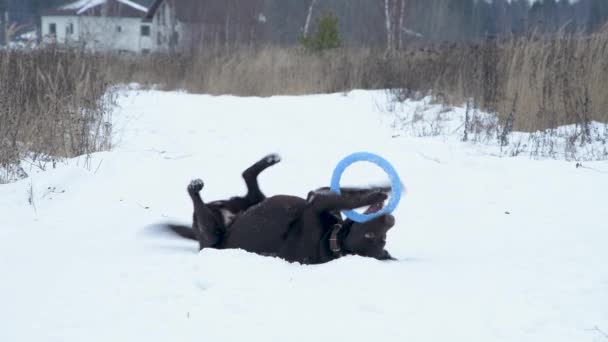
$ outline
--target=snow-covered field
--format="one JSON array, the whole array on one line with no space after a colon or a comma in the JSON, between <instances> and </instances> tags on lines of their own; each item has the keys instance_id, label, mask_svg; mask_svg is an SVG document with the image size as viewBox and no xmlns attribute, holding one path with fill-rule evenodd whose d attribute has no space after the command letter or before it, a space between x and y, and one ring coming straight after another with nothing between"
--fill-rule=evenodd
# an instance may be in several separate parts
<instances>
[{"instance_id":1,"label":"snow-covered field","mask_svg":"<svg viewBox=\"0 0 608 342\"><path fill-rule=\"evenodd\" d=\"M494 157L478 145L461 144L455 139L396 136L393 114L379 111L382 94L372 92L296 97L253 98L219 97L150 91L127 91L119 97L120 108L114 113L115 149L86 158L78 158L15 183L0 186L0 341L449 341L608 341L608 162L586 162L578 169L573 162ZM163 234L154 224L170 221L189 223L192 206L184 189L191 178L200 177L207 183L202 195L209 201L243 193L242 170L267 153L280 152L284 161L261 174L260 182L267 196L280 193L304 195L311 189L327 185L336 162L347 154L362 150L378 153L390 160L400 173L408 192L395 214L398 224L389 232L387 249L400 260L391 263L351 256L320 266L304 266L236 251L198 251L196 244ZM367 184L384 178L376 168L354 165L346 177L350 184Z\"/></svg>"}]
</instances>

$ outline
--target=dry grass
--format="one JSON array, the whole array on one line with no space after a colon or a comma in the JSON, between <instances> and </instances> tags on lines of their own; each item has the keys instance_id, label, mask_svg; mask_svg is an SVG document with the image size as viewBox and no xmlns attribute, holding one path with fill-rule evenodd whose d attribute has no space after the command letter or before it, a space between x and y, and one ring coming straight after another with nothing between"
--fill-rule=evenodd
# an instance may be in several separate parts
<instances>
[{"instance_id":1,"label":"dry grass","mask_svg":"<svg viewBox=\"0 0 608 342\"><path fill-rule=\"evenodd\" d=\"M509 77L501 84L503 95L496 109L500 113L509 113L511 102L515 101L515 112L521 115L515 118L516 126L525 129L553 128L561 124L576 123L582 124L591 120L608 123L608 31L590 36L562 35L548 39L540 39L529 41L514 40L507 43L504 48L505 54L502 66Z\"/></svg>"},{"instance_id":2,"label":"dry grass","mask_svg":"<svg viewBox=\"0 0 608 342\"><path fill-rule=\"evenodd\" d=\"M54 161L64 157L80 155L109 148L111 128L109 120L111 100L102 57L80 54L73 51L63 51L55 49L28 51L0 51L0 168L13 169L15 164L27 157L34 161L41 160Z\"/></svg>"},{"instance_id":3,"label":"dry grass","mask_svg":"<svg viewBox=\"0 0 608 342\"><path fill-rule=\"evenodd\" d=\"M584 126L591 120L608 123L608 31L591 35L571 35L535 36L498 41L490 40L478 45L454 45L435 48L421 64L427 64L425 75L434 82L423 88L446 94L451 103L464 103L467 98L473 98L481 110L496 112L503 123L510 122L514 130L531 131L546 129L568 124L577 124Z\"/></svg>"},{"instance_id":4,"label":"dry grass","mask_svg":"<svg viewBox=\"0 0 608 342\"><path fill-rule=\"evenodd\" d=\"M500 121L495 131L504 142L511 130L530 131L541 130L567 124L577 124L583 141L590 140L589 121L608 122L608 30L591 35L574 34L540 35L500 40L490 39L478 44L448 44L412 48L390 54L383 50L343 48L312 54L298 48L265 47L207 51L185 55L122 56L110 55L101 56L51 48L31 51L0 51L0 169L21 160L27 155L33 158L59 158L85 154L109 147L109 119L111 100L108 91L110 84L135 82L164 89L181 89L197 93L251 96L292 95L339 92L354 89L395 89L396 100L402 100L414 94L431 92L445 103L461 105L466 102L481 110L497 113Z\"/></svg>"},{"instance_id":5,"label":"dry grass","mask_svg":"<svg viewBox=\"0 0 608 342\"><path fill-rule=\"evenodd\" d=\"M261 49L246 49L175 56L119 57L121 63L113 63L113 68L110 72L116 80L159 86L164 89L184 89L194 93L227 94L246 96L298 95L317 93L329 93L359 88L372 89L386 86L386 76L381 69L386 62L383 53L367 49L338 49L318 54L311 54L296 48L269 47Z\"/></svg>"},{"instance_id":6,"label":"dry grass","mask_svg":"<svg viewBox=\"0 0 608 342\"><path fill-rule=\"evenodd\" d=\"M112 79L159 85L166 89L184 89L195 93L226 94L250 96L293 95L336 92L354 89L396 88L402 97L414 91L431 91L452 104L461 104L471 97L480 109L497 113L502 122L510 120L512 129L527 131L556 127L563 124L582 123L592 120L608 122L608 91L606 85L608 78L608 31L591 35L571 35L561 34L549 36L532 35L527 37L500 40L491 39L479 44L448 44L411 49L389 54L382 50L362 49L337 49L318 54L311 54L296 48L282 48L274 47L207 52L185 56L153 56L141 58L122 58L122 63L113 63Z\"/></svg>"}]
</instances>

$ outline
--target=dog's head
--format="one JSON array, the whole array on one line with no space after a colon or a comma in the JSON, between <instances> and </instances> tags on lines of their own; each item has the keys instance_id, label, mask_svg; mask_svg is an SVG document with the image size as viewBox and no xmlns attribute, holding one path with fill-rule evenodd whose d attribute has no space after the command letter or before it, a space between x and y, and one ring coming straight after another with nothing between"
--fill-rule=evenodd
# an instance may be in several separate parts
<instances>
[{"instance_id":1,"label":"dog's head","mask_svg":"<svg viewBox=\"0 0 608 342\"><path fill-rule=\"evenodd\" d=\"M349 219L345 221L345 225L350 226L348 233L343 240L344 247L354 254L362 256L375 258L381 260L396 260L384 248L386 244L386 237L388 230L394 226L395 222L394 216L387 214L375 218L367 222L361 223L355 222ZM368 214L379 211L382 207L382 203L378 203L370 207L365 213Z\"/></svg>"}]
</instances>

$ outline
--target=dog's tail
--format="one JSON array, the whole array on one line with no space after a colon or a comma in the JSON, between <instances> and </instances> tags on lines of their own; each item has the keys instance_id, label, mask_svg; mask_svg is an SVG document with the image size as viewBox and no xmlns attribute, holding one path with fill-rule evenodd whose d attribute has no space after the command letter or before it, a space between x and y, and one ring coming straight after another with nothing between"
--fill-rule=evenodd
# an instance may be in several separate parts
<instances>
[{"instance_id":1,"label":"dog's tail","mask_svg":"<svg viewBox=\"0 0 608 342\"><path fill-rule=\"evenodd\" d=\"M170 231L171 231L181 237L184 238L197 241L198 240L192 228L187 226L172 224L166 224L166 227L170 229Z\"/></svg>"}]
</instances>

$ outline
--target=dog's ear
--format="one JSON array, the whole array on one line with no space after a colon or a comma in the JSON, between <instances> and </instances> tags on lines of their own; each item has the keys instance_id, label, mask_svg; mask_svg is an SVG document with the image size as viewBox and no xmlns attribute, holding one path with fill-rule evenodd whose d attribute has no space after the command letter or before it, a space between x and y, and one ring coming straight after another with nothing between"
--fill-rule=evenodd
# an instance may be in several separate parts
<instances>
[{"instance_id":1,"label":"dog's ear","mask_svg":"<svg viewBox=\"0 0 608 342\"><path fill-rule=\"evenodd\" d=\"M306 198L307 203L310 203L311 202L315 192L313 191L309 191L307 195L307 200Z\"/></svg>"},{"instance_id":2,"label":"dog's ear","mask_svg":"<svg viewBox=\"0 0 608 342\"><path fill-rule=\"evenodd\" d=\"M373 226L380 233L386 234L395 224L395 218L393 215L387 214L389 215L384 215L379 218L382 221L378 224Z\"/></svg>"},{"instance_id":3,"label":"dog's ear","mask_svg":"<svg viewBox=\"0 0 608 342\"><path fill-rule=\"evenodd\" d=\"M329 187L323 187L315 190L309 191L307 195L307 199L306 199L308 203L312 202L316 194L324 194L333 193Z\"/></svg>"}]
</instances>

